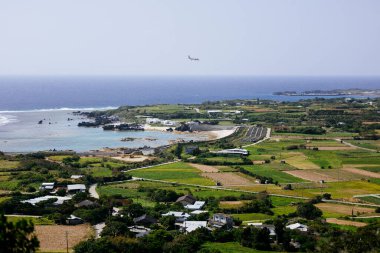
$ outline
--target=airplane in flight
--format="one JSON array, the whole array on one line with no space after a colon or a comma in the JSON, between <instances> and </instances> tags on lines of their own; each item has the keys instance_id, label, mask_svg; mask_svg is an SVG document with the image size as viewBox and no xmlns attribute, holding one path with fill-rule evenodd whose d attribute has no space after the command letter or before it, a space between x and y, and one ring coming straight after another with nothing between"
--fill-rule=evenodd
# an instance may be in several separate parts
<instances>
[{"instance_id":1,"label":"airplane in flight","mask_svg":"<svg viewBox=\"0 0 380 253\"><path fill-rule=\"evenodd\" d=\"M199 58L193 58L189 55L188 54L188 59L192 61L199 61Z\"/></svg>"}]
</instances>

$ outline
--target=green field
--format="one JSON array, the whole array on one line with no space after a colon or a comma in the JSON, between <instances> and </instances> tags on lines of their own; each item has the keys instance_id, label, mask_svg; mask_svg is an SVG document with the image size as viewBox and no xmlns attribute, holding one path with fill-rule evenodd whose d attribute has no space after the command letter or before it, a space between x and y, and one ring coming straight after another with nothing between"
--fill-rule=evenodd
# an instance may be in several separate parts
<instances>
[{"instance_id":1,"label":"green field","mask_svg":"<svg viewBox=\"0 0 380 253\"><path fill-rule=\"evenodd\" d=\"M370 149L379 150L380 148L380 141L378 140L350 140L346 142L348 142L354 145L361 147Z\"/></svg>"},{"instance_id":2,"label":"green field","mask_svg":"<svg viewBox=\"0 0 380 253\"><path fill-rule=\"evenodd\" d=\"M12 222L16 222L20 220L25 220L32 221L34 225L53 225L54 223L54 221L47 219L49 218L41 217L25 217L11 216L7 216L7 221Z\"/></svg>"},{"instance_id":3,"label":"green field","mask_svg":"<svg viewBox=\"0 0 380 253\"><path fill-rule=\"evenodd\" d=\"M283 172L272 167L271 164L265 164L261 165L256 165L242 166L246 169L251 172L261 176L271 177L274 181L278 181L280 183L290 183L301 182L305 182L305 180L298 178Z\"/></svg>"},{"instance_id":4,"label":"green field","mask_svg":"<svg viewBox=\"0 0 380 253\"><path fill-rule=\"evenodd\" d=\"M206 185L215 185L215 182L209 179L202 177L199 170L185 163L181 162L174 163L165 165L161 165L153 167L129 172L132 176L137 177L150 179L170 181L173 182L193 184Z\"/></svg>"},{"instance_id":5,"label":"green field","mask_svg":"<svg viewBox=\"0 0 380 253\"><path fill-rule=\"evenodd\" d=\"M0 171L10 170L18 168L18 166L21 164L17 161L1 160L0 158Z\"/></svg>"},{"instance_id":6,"label":"green field","mask_svg":"<svg viewBox=\"0 0 380 253\"><path fill-rule=\"evenodd\" d=\"M203 245L202 247L205 248L212 250L218 250L223 253L260 253L269 252L276 253L276 251L262 251L249 248L241 246L240 244L236 242L218 243L211 243L211 242Z\"/></svg>"},{"instance_id":7,"label":"green field","mask_svg":"<svg viewBox=\"0 0 380 253\"><path fill-rule=\"evenodd\" d=\"M380 198L375 197L371 196L366 196L368 197L359 197L359 199L360 199L367 202L380 205Z\"/></svg>"}]
</instances>

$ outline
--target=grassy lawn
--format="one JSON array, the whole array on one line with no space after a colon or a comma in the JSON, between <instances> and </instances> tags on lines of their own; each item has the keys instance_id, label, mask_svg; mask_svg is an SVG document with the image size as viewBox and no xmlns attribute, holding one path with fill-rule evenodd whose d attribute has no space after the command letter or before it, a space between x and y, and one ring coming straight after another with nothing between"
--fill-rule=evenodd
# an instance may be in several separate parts
<instances>
[{"instance_id":1,"label":"grassy lawn","mask_svg":"<svg viewBox=\"0 0 380 253\"><path fill-rule=\"evenodd\" d=\"M273 216L265 214L259 213L245 213L243 214L230 214L235 218L237 218L243 221L250 221L265 220L273 218Z\"/></svg>"},{"instance_id":2,"label":"grassy lawn","mask_svg":"<svg viewBox=\"0 0 380 253\"><path fill-rule=\"evenodd\" d=\"M14 180L10 181L0 181L0 190L4 190L9 191L17 190L19 186L19 180Z\"/></svg>"},{"instance_id":3,"label":"grassy lawn","mask_svg":"<svg viewBox=\"0 0 380 253\"><path fill-rule=\"evenodd\" d=\"M205 159L209 161L222 162L220 163L225 162L234 163L239 164L243 162L243 160L239 157L227 156L229 157L222 156L218 156L220 157L213 157L207 158Z\"/></svg>"},{"instance_id":4,"label":"grassy lawn","mask_svg":"<svg viewBox=\"0 0 380 253\"><path fill-rule=\"evenodd\" d=\"M112 170L108 168L102 167L90 167L88 168L83 168L82 170L85 172L89 172L95 177L108 177L112 176Z\"/></svg>"},{"instance_id":5,"label":"grassy lawn","mask_svg":"<svg viewBox=\"0 0 380 253\"><path fill-rule=\"evenodd\" d=\"M213 243L210 242L205 244L201 247L206 248L212 250L218 250L223 253L257 253L270 252L277 253L274 251L262 251L249 248L241 246L240 244L236 242L218 243L213 242Z\"/></svg>"},{"instance_id":6,"label":"grassy lawn","mask_svg":"<svg viewBox=\"0 0 380 253\"><path fill-rule=\"evenodd\" d=\"M51 160L57 162L62 162L62 161L64 158L71 157L70 155L53 155L55 156L50 156L48 157L50 161Z\"/></svg>"},{"instance_id":7,"label":"grassy lawn","mask_svg":"<svg viewBox=\"0 0 380 253\"><path fill-rule=\"evenodd\" d=\"M54 221L47 219L49 218L41 217L21 217L11 216L7 216L7 221L12 222L16 222L23 219L27 220L32 221L34 225L53 225L54 223Z\"/></svg>"},{"instance_id":8,"label":"grassy lawn","mask_svg":"<svg viewBox=\"0 0 380 253\"><path fill-rule=\"evenodd\" d=\"M20 163L17 161L0 160L0 171L3 170L7 170L16 169L19 165Z\"/></svg>"},{"instance_id":9,"label":"grassy lawn","mask_svg":"<svg viewBox=\"0 0 380 253\"><path fill-rule=\"evenodd\" d=\"M369 197L359 197L359 199L360 199L367 202L380 205L380 198L375 197L371 196L367 196Z\"/></svg>"},{"instance_id":10,"label":"grassy lawn","mask_svg":"<svg viewBox=\"0 0 380 253\"><path fill-rule=\"evenodd\" d=\"M380 150L380 140L350 140L346 142L348 142L354 145L365 148L378 150L379 148Z\"/></svg>"},{"instance_id":11,"label":"grassy lawn","mask_svg":"<svg viewBox=\"0 0 380 253\"><path fill-rule=\"evenodd\" d=\"M258 175L263 176L270 177L274 179L274 181L278 181L280 183L289 183L300 182L304 182L305 180L298 178L283 172L277 169L272 168L271 164L263 164L263 165L243 166L243 167L249 171Z\"/></svg>"},{"instance_id":12,"label":"grassy lawn","mask_svg":"<svg viewBox=\"0 0 380 253\"><path fill-rule=\"evenodd\" d=\"M170 164L157 166L150 168L133 171L128 173L135 177L147 178L150 179L163 180L181 183L195 184L204 185L215 185L215 182L207 178L202 177L199 170L187 164L182 162L177 162L179 163L174 163Z\"/></svg>"}]
</instances>

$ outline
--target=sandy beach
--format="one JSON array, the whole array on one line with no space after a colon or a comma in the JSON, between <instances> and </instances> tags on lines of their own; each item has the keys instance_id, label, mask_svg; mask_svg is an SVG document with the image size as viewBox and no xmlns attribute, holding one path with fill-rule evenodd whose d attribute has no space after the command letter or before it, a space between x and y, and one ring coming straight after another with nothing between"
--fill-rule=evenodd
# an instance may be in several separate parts
<instances>
[{"instance_id":1,"label":"sandy beach","mask_svg":"<svg viewBox=\"0 0 380 253\"><path fill-rule=\"evenodd\" d=\"M195 131L191 133L187 132L173 131L173 133L180 134L193 134L195 133L201 135L207 136L208 140L214 140L223 138L228 136L234 133L236 129L236 127L234 127L234 128L226 130L222 130L204 131ZM144 127L145 130L154 131L162 131L166 132L166 129L170 128L168 127L152 126L148 124L145 124Z\"/></svg>"}]
</instances>

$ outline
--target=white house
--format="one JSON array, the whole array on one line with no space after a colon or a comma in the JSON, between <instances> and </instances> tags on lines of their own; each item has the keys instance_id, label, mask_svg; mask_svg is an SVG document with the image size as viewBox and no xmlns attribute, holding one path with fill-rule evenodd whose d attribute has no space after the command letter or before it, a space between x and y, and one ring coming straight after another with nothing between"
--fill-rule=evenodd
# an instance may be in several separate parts
<instances>
[{"instance_id":1,"label":"white house","mask_svg":"<svg viewBox=\"0 0 380 253\"><path fill-rule=\"evenodd\" d=\"M248 150L244 149L234 148L236 149L229 149L218 151L215 153L222 154L232 154L245 155L249 155L249 154Z\"/></svg>"},{"instance_id":2,"label":"white house","mask_svg":"<svg viewBox=\"0 0 380 253\"><path fill-rule=\"evenodd\" d=\"M183 231L188 233L193 231L199 228L206 227L207 227L207 221L185 221L184 223L183 221L182 227L181 225Z\"/></svg>"},{"instance_id":3,"label":"white house","mask_svg":"<svg viewBox=\"0 0 380 253\"><path fill-rule=\"evenodd\" d=\"M203 209L201 208L205 205L205 201L196 201L194 204L190 205L186 205L185 208L192 210L198 210Z\"/></svg>"},{"instance_id":4,"label":"white house","mask_svg":"<svg viewBox=\"0 0 380 253\"><path fill-rule=\"evenodd\" d=\"M176 222L183 222L187 220L190 216L188 213L182 212L170 211L167 213L161 215L164 216L174 216L176 218Z\"/></svg>"},{"instance_id":5,"label":"white house","mask_svg":"<svg viewBox=\"0 0 380 253\"><path fill-rule=\"evenodd\" d=\"M293 230L295 230L295 229L303 232L307 232L308 230L308 226L303 224L298 223L294 223L294 224L287 225L286 228Z\"/></svg>"},{"instance_id":6,"label":"white house","mask_svg":"<svg viewBox=\"0 0 380 253\"><path fill-rule=\"evenodd\" d=\"M29 203L33 205L37 204L37 203L51 199L58 199L52 204L56 205L60 205L64 203L63 202L71 199L71 197L52 196L41 196L43 197L39 197L27 200L21 201L21 203Z\"/></svg>"},{"instance_id":7,"label":"white house","mask_svg":"<svg viewBox=\"0 0 380 253\"><path fill-rule=\"evenodd\" d=\"M86 186L83 184L70 184L72 185L67 185L67 191L70 193L85 192L86 190Z\"/></svg>"},{"instance_id":8,"label":"white house","mask_svg":"<svg viewBox=\"0 0 380 253\"><path fill-rule=\"evenodd\" d=\"M55 185L55 183L53 182L45 182L47 183L42 183L40 187L40 190L53 190Z\"/></svg>"}]
</instances>

